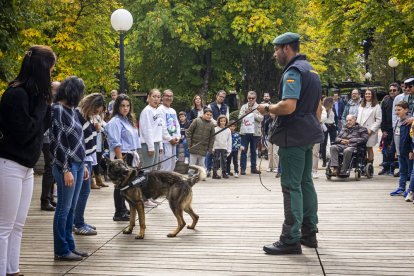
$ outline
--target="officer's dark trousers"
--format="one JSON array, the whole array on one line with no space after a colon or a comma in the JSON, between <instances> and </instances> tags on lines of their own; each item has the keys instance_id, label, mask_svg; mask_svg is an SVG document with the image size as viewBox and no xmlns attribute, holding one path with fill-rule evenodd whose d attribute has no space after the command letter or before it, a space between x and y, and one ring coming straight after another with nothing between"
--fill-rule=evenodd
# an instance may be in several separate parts
<instances>
[{"instance_id":1,"label":"officer's dark trousers","mask_svg":"<svg viewBox=\"0 0 414 276\"><path fill-rule=\"evenodd\" d=\"M299 242L301 234L306 235L317 232L317 226L318 221L317 212L318 206L317 201L317 197L312 178L312 151L313 145L308 145L297 147L280 147L278 152L283 170L281 177L281 182L284 201L284 214L285 218L280 239L283 243L291 244Z\"/></svg>"}]
</instances>

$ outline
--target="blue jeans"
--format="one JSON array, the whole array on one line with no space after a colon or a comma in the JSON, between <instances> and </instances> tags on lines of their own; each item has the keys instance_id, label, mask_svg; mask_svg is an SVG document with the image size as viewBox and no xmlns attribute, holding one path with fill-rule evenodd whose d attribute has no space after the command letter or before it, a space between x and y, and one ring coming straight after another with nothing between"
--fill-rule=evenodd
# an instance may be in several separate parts
<instances>
[{"instance_id":1,"label":"blue jeans","mask_svg":"<svg viewBox=\"0 0 414 276\"><path fill-rule=\"evenodd\" d=\"M413 160L409 160L409 161L408 165L410 170L411 167L411 173L409 170L408 174L408 175L412 176L410 178L410 181L409 186L407 192L414 191L414 167Z\"/></svg>"},{"instance_id":2,"label":"blue jeans","mask_svg":"<svg viewBox=\"0 0 414 276\"><path fill-rule=\"evenodd\" d=\"M53 165L52 172L57 185L58 199L53 224L54 246L54 254L60 256L65 256L75 249L75 243L72 235L72 231L74 212L81 187L83 179L84 169L84 162L72 162L70 169L73 175L74 181L73 185L71 187L64 185L64 176L62 170L57 165Z\"/></svg>"},{"instance_id":3,"label":"blue jeans","mask_svg":"<svg viewBox=\"0 0 414 276\"><path fill-rule=\"evenodd\" d=\"M86 164L89 172L89 176L88 179L82 181L82 182L79 195L76 206L74 216L74 223L76 228L84 227L85 223L84 218L84 214L88 198L90 193L91 187L92 164L92 162L88 161L84 163Z\"/></svg>"},{"instance_id":4,"label":"blue jeans","mask_svg":"<svg viewBox=\"0 0 414 276\"><path fill-rule=\"evenodd\" d=\"M184 148L184 157L189 158L190 156L188 147L188 143L186 138L185 138L178 144L182 144ZM176 148L176 155L178 158L179 149L178 145Z\"/></svg>"},{"instance_id":5,"label":"blue jeans","mask_svg":"<svg viewBox=\"0 0 414 276\"><path fill-rule=\"evenodd\" d=\"M205 159L205 164L207 171L211 171L213 162L213 153L207 153Z\"/></svg>"},{"instance_id":6,"label":"blue jeans","mask_svg":"<svg viewBox=\"0 0 414 276\"><path fill-rule=\"evenodd\" d=\"M412 172L412 164L410 167L410 161L408 156L401 156L401 155L398 157L399 161L399 170L400 174L399 183L399 188L404 189L405 191L406 183L406 182L409 178Z\"/></svg>"},{"instance_id":7,"label":"blue jeans","mask_svg":"<svg viewBox=\"0 0 414 276\"><path fill-rule=\"evenodd\" d=\"M246 169L247 163L247 154L249 143L250 145L250 152L251 170L255 170L256 168L256 146L259 136L255 136L252 134L244 134L242 135L241 136L241 144L244 148L245 149L241 151L240 164L241 170L243 173Z\"/></svg>"}]
</instances>

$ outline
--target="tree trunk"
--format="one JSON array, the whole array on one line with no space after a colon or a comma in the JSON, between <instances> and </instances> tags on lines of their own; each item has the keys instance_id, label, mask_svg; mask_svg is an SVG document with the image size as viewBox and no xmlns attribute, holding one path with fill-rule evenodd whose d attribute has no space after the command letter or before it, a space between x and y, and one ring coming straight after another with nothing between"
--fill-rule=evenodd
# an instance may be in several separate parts
<instances>
[{"instance_id":1,"label":"tree trunk","mask_svg":"<svg viewBox=\"0 0 414 276\"><path fill-rule=\"evenodd\" d=\"M211 76L212 66L211 62L212 60L212 56L211 49L207 49L203 54L201 60L203 67L203 68L200 72L201 76L203 79L203 84L201 88L199 90L199 94L202 99L206 103L208 93L210 76Z\"/></svg>"}]
</instances>

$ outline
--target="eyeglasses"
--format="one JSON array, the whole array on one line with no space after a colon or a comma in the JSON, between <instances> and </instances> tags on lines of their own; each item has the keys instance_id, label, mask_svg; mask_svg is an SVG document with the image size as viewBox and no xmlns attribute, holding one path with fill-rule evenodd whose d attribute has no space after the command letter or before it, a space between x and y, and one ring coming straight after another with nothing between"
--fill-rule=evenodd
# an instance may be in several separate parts
<instances>
[{"instance_id":1,"label":"eyeglasses","mask_svg":"<svg viewBox=\"0 0 414 276\"><path fill-rule=\"evenodd\" d=\"M395 92L399 90L396 89L390 89L389 92Z\"/></svg>"},{"instance_id":2,"label":"eyeglasses","mask_svg":"<svg viewBox=\"0 0 414 276\"><path fill-rule=\"evenodd\" d=\"M257 98L249 98L251 97L247 98L249 100L255 100Z\"/></svg>"}]
</instances>

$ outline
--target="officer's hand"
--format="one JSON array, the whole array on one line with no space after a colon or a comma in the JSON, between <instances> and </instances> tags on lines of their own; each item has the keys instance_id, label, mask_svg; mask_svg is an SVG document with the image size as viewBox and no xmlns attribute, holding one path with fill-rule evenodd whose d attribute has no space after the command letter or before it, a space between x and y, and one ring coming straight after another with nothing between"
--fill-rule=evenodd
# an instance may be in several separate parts
<instances>
[{"instance_id":1,"label":"officer's hand","mask_svg":"<svg viewBox=\"0 0 414 276\"><path fill-rule=\"evenodd\" d=\"M259 104L257 108L258 111L262 114L266 113L265 112L265 107L270 105L268 104Z\"/></svg>"}]
</instances>

